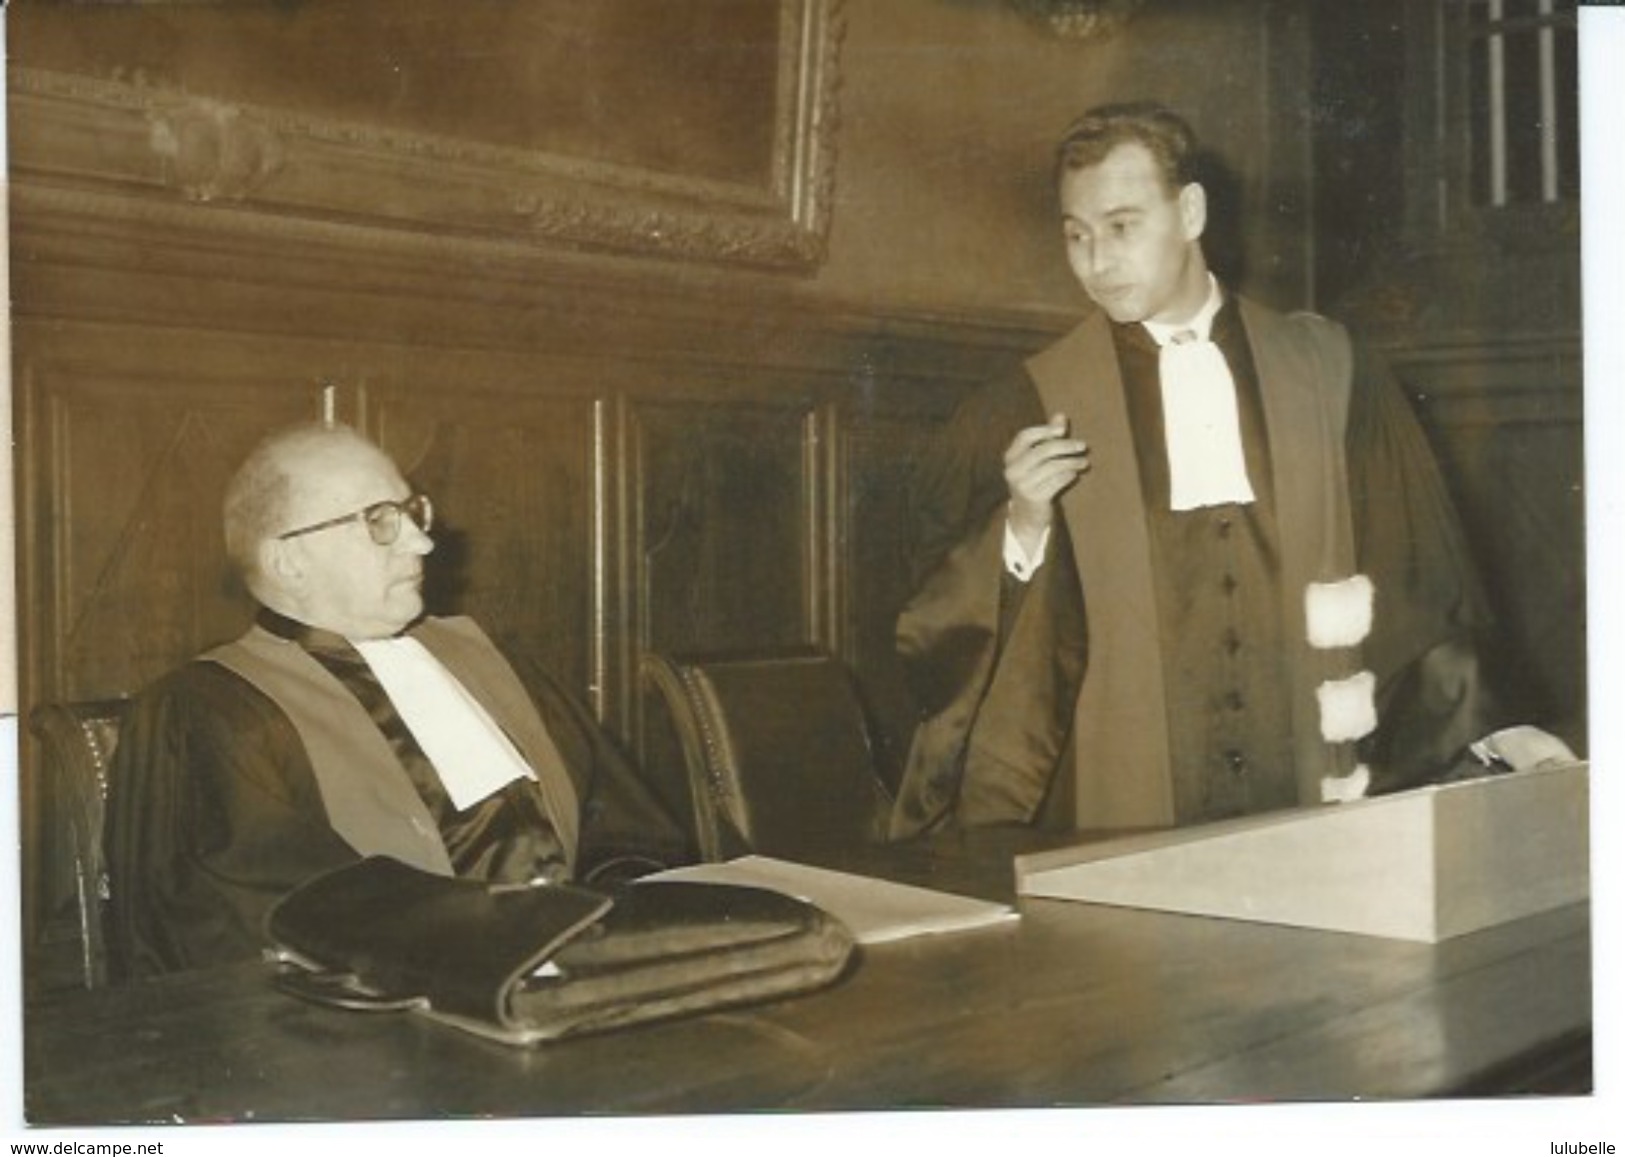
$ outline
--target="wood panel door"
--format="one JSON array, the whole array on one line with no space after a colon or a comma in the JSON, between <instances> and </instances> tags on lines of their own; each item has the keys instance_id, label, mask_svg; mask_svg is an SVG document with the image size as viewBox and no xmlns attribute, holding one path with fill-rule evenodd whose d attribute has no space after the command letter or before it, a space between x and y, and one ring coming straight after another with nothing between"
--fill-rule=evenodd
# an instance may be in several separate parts
<instances>
[{"instance_id":1,"label":"wood panel door","mask_svg":"<svg viewBox=\"0 0 1625 1157\"><path fill-rule=\"evenodd\" d=\"M668 652L709 651L793 646L825 641L818 608L824 596L821 475L813 456L816 417L811 401L800 397L772 401L634 398L630 406L630 475L634 497L631 624L640 646Z\"/></svg>"},{"instance_id":2,"label":"wood panel door","mask_svg":"<svg viewBox=\"0 0 1625 1157\"><path fill-rule=\"evenodd\" d=\"M146 350L138 363L126 357L124 334L86 329L68 341L60 330L47 341L19 340L20 561L19 622L26 702L126 695L199 650L235 636L252 617L252 605L225 561L219 509L226 482L253 444L273 426L317 416L317 391L271 361L249 357L215 342L178 342Z\"/></svg>"},{"instance_id":3,"label":"wood panel door","mask_svg":"<svg viewBox=\"0 0 1625 1157\"><path fill-rule=\"evenodd\" d=\"M458 377L367 385L364 394L368 426L415 487L428 493L435 503L434 551L426 561L425 601L430 613L472 615L507 654L542 666L575 693L605 709L606 675L602 658L602 534L596 505L600 472L595 401L589 396L544 393L473 367Z\"/></svg>"}]
</instances>

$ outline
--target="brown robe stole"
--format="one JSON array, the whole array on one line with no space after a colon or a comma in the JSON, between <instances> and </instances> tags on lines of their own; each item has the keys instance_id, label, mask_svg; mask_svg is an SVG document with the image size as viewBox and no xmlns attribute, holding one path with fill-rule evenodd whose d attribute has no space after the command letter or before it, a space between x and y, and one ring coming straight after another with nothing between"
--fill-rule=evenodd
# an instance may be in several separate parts
<instances>
[{"instance_id":1,"label":"brown robe stole","mask_svg":"<svg viewBox=\"0 0 1625 1157\"><path fill-rule=\"evenodd\" d=\"M1176 821L1166 729L1136 721L1167 719L1167 706L1144 499L1120 374L1107 321L1099 313L1027 363L1047 413L1065 412L1092 446L1090 473L1061 499L1085 596L1089 659L1074 717L1076 813L1080 827L1166 826ZM1239 299L1257 370L1268 428L1281 539L1283 623L1293 641L1294 742L1300 800L1319 801L1322 776L1347 774L1350 752L1322 741L1315 687L1325 678L1345 676L1360 667L1357 653L1316 651L1308 644L1304 604L1307 583L1343 579L1355 572L1355 553L1347 490L1345 431L1351 375L1351 352L1342 327L1308 314L1287 318ZM998 696L991 688L986 710Z\"/></svg>"},{"instance_id":2,"label":"brown robe stole","mask_svg":"<svg viewBox=\"0 0 1625 1157\"><path fill-rule=\"evenodd\" d=\"M237 640L202 656L233 671L270 697L290 719L307 751L331 826L359 855L386 854L427 871L452 876L452 867L437 826L381 732L343 684L295 642L277 637L256 625ZM410 632L471 692L515 745L535 773L546 809L574 874L579 840L579 799L560 754L518 676L477 625L467 618L426 619Z\"/></svg>"}]
</instances>

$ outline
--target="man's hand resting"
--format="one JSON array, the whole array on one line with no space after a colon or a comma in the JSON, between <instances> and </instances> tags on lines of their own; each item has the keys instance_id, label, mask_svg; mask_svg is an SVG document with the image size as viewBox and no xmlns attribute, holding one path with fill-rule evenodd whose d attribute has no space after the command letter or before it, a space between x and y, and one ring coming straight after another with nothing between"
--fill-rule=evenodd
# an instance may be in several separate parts
<instances>
[{"instance_id":1,"label":"man's hand resting","mask_svg":"<svg viewBox=\"0 0 1625 1157\"><path fill-rule=\"evenodd\" d=\"M1558 737L1533 726L1519 725L1495 732L1471 745L1473 755L1487 765L1501 764L1514 771L1524 771L1543 766L1559 765L1576 762L1577 758L1571 749Z\"/></svg>"}]
</instances>

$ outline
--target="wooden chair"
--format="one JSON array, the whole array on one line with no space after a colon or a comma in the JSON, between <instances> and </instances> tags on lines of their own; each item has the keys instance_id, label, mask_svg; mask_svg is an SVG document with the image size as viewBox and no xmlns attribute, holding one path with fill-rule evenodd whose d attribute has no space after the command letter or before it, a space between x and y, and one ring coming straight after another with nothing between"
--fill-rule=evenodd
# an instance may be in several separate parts
<instances>
[{"instance_id":1,"label":"wooden chair","mask_svg":"<svg viewBox=\"0 0 1625 1157\"><path fill-rule=\"evenodd\" d=\"M103 933L103 911L109 895L109 882L101 846L110 766L126 704L125 699L42 704L29 714L29 727L39 746L43 830L33 834L41 849L37 895L44 908L39 925L34 964L35 988L73 984L95 989L108 983ZM64 949L71 952L71 961L61 960Z\"/></svg>"},{"instance_id":2,"label":"wooden chair","mask_svg":"<svg viewBox=\"0 0 1625 1157\"><path fill-rule=\"evenodd\" d=\"M840 660L821 653L795 652L771 655L678 659L647 653L642 660L643 681L663 700L681 745L701 858L712 862L752 851L792 859L831 849L883 839L891 800L877 773L869 723L852 676Z\"/></svg>"}]
</instances>

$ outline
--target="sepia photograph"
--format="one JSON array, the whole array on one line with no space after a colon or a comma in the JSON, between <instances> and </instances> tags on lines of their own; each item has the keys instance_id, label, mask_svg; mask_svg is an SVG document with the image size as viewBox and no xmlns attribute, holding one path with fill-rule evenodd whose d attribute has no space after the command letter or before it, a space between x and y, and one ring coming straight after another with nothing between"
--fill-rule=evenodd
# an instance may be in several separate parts
<instances>
[{"instance_id":1,"label":"sepia photograph","mask_svg":"<svg viewBox=\"0 0 1625 1157\"><path fill-rule=\"evenodd\" d=\"M448 1142L591 1138L813 1149L882 1136L1069 1144L1162 1132L1168 1144L1293 1152L1400 1128L1501 1152L1615 1152L1599 1122L1610 1041L1591 764L1610 755L1602 541L1621 513L1600 471L1618 361L1602 181L1619 151L1596 95L1614 6L1556 0L11 0L4 13L6 359L0 713L6 717L8 985L18 1140L290 1145L432 1123Z\"/></svg>"}]
</instances>

